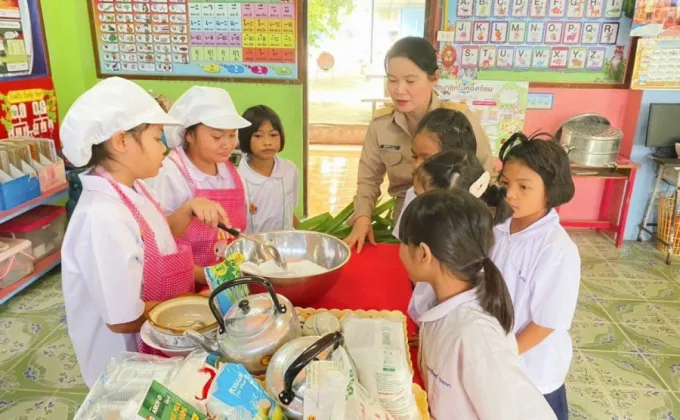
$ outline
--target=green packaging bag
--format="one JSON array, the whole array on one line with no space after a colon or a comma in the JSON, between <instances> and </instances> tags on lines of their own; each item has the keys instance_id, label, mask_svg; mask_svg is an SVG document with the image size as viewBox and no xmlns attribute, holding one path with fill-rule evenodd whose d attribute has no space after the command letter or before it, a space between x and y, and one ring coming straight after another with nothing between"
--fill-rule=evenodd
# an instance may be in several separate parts
<instances>
[{"instance_id":1,"label":"green packaging bag","mask_svg":"<svg viewBox=\"0 0 680 420\"><path fill-rule=\"evenodd\" d=\"M138 413L140 417L146 420L206 420L206 416L201 413L188 403L161 384L154 380L149 388Z\"/></svg>"},{"instance_id":2,"label":"green packaging bag","mask_svg":"<svg viewBox=\"0 0 680 420\"><path fill-rule=\"evenodd\" d=\"M242 253L234 253L218 264L204 269L205 274L208 285L211 291L221 285L242 277L240 266L245 259ZM230 288L221 293L216 298L223 317L234 303L238 302L245 297L249 295L249 288L245 285Z\"/></svg>"}]
</instances>

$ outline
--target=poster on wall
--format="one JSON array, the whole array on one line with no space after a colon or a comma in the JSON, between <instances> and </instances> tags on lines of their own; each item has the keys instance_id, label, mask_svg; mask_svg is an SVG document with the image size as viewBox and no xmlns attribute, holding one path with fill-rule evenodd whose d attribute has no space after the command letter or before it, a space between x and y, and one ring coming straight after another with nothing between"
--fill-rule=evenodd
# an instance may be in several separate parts
<instances>
[{"instance_id":1,"label":"poster on wall","mask_svg":"<svg viewBox=\"0 0 680 420\"><path fill-rule=\"evenodd\" d=\"M0 0L0 80L15 80L30 77L45 77L49 75L49 69L39 0Z\"/></svg>"},{"instance_id":2,"label":"poster on wall","mask_svg":"<svg viewBox=\"0 0 680 420\"><path fill-rule=\"evenodd\" d=\"M635 4L635 11L633 21L633 28L636 29L647 26L655 26L661 30L680 28L680 5L677 1L663 0L637 0Z\"/></svg>"},{"instance_id":3,"label":"poster on wall","mask_svg":"<svg viewBox=\"0 0 680 420\"><path fill-rule=\"evenodd\" d=\"M57 102L53 83L51 78L47 77L0 83L0 138L23 136L51 139L55 141L55 147L60 148L58 135Z\"/></svg>"},{"instance_id":4,"label":"poster on wall","mask_svg":"<svg viewBox=\"0 0 680 420\"><path fill-rule=\"evenodd\" d=\"M473 74L481 80L498 80L552 83L623 83L629 54L632 7L627 7L627 3L634 0L446 0L442 16L442 30L451 35L438 43L444 78L456 78L459 73Z\"/></svg>"},{"instance_id":5,"label":"poster on wall","mask_svg":"<svg viewBox=\"0 0 680 420\"><path fill-rule=\"evenodd\" d=\"M680 71L678 71L678 63L680 60L680 37L675 38L641 38L638 43L636 58L631 83L631 88L640 90L653 89L665 90L676 89L680 89Z\"/></svg>"},{"instance_id":6,"label":"poster on wall","mask_svg":"<svg viewBox=\"0 0 680 420\"><path fill-rule=\"evenodd\" d=\"M453 80L439 80L436 89L440 100L464 103L479 116L482 126L489 138L493 154L497 157L501 143L514 133L523 129L528 99L528 82L486 81L461 79Z\"/></svg>"},{"instance_id":7,"label":"poster on wall","mask_svg":"<svg viewBox=\"0 0 680 420\"><path fill-rule=\"evenodd\" d=\"M118 76L134 78L195 79L229 79L262 82L300 83L299 65L301 61L301 0L220 1L192 0L131 1L127 0L88 0L99 76Z\"/></svg>"}]
</instances>

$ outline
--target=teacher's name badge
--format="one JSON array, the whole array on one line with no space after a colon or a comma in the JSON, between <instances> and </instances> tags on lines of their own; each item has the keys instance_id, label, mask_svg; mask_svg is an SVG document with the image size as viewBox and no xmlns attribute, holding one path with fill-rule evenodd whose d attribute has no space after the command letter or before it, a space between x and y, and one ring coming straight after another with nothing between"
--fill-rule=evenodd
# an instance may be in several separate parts
<instances>
[{"instance_id":1,"label":"teacher's name badge","mask_svg":"<svg viewBox=\"0 0 680 420\"><path fill-rule=\"evenodd\" d=\"M397 145L381 145L378 147L382 150L387 151L399 151L401 146Z\"/></svg>"}]
</instances>

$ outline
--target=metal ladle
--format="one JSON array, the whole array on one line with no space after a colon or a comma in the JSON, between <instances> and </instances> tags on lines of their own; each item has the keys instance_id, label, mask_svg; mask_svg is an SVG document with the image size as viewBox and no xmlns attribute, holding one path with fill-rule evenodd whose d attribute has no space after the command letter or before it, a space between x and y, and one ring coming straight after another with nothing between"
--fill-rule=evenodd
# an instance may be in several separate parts
<instances>
[{"instance_id":1,"label":"metal ladle","mask_svg":"<svg viewBox=\"0 0 680 420\"><path fill-rule=\"evenodd\" d=\"M253 242L271 256L275 263L282 269L287 269L287 264L282 256L278 250L272 242L264 240L259 239L249 235L244 234L238 230L233 228L228 227L222 223L218 223L218 228L222 229L233 236L237 238L242 238Z\"/></svg>"}]
</instances>

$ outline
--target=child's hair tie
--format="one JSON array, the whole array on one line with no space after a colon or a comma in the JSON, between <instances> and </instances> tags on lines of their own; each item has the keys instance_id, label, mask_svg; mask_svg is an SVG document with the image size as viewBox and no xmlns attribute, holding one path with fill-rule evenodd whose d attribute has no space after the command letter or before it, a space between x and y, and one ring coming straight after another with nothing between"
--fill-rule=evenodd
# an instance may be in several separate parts
<instances>
[{"instance_id":1,"label":"child's hair tie","mask_svg":"<svg viewBox=\"0 0 680 420\"><path fill-rule=\"evenodd\" d=\"M477 198L480 198L484 194L488 187L491 179L489 172L485 171L479 178L479 179L472 184L469 189L470 193Z\"/></svg>"}]
</instances>

